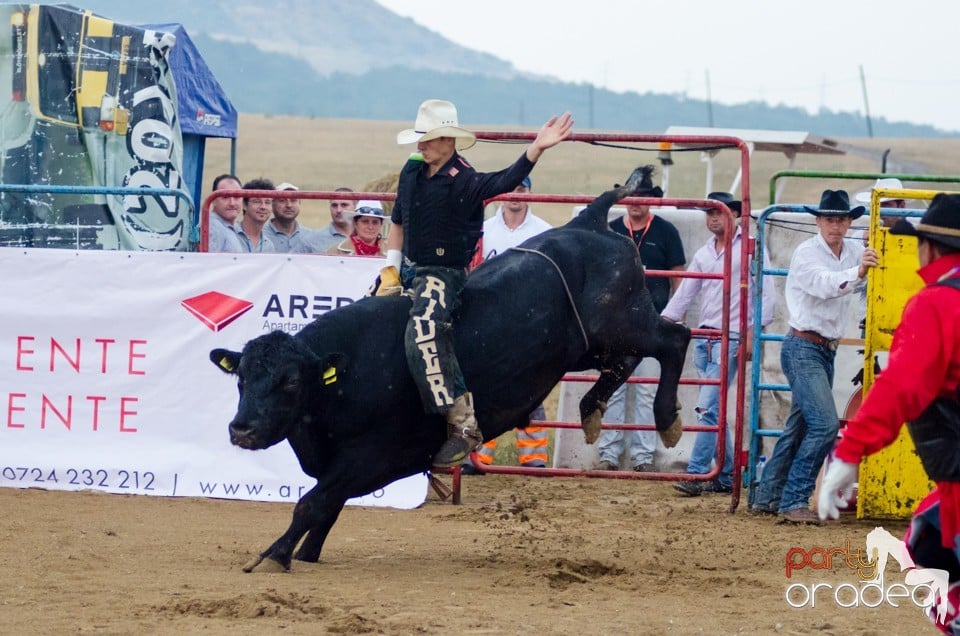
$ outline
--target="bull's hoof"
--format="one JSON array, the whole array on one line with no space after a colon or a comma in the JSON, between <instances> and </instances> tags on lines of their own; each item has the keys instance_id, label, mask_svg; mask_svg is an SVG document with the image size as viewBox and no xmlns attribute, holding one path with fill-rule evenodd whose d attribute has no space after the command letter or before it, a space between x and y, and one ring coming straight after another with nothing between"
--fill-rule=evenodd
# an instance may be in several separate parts
<instances>
[{"instance_id":1,"label":"bull's hoof","mask_svg":"<svg viewBox=\"0 0 960 636\"><path fill-rule=\"evenodd\" d=\"M597 440L602 430L602 414L600 409L593 411L585 418L581 422L585 437L586 444L594 444Z\"/></svg>"},{"instance_id":2,"label":"bull's hoof","mask_svg":"<svg viewBox=\"0 0 960 636\"><path fill-rule=\"evenodd\" d=\"M288 572L289 568L275 560L270 558L266 558L262 556L258 556L253 559L243 566L243 571L247 573L251 573L255 571L259 573L281 573Z\"/></svg>"},{"instance_id":3,"label":"bull's hoof","mask_svg":"<svg viewBox=\"0 0 960 636\"><path fill-rule=\"evenodd\" d=\"M679 412L670 427L664 431L658 431L661 440L666 448L674 448L682 437L682 421Z\"/></svg>"}]
</instances>

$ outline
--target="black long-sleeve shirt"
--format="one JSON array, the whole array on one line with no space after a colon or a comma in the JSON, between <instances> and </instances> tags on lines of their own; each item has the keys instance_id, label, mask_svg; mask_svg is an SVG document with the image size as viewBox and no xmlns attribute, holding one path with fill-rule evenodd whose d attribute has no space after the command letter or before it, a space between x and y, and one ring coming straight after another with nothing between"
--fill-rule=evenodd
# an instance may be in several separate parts
<instances>
[{"instance_id":1,"label":"black long-sleeve shirt","mask_svg":"<svg viewBox=\"0 0 960 636\"><path fill-rule=\"evenodd\" d=\"M432 177L427 177L428 166L418 157L409 159L400 173L397 198L391 217L392 222L403 225L404 255L418 265L465 268L471 259L482 230L484 201L495 196L513 191L531 171L534 165L526 156L525 152L510 166L497 172L479 173L457 152Z\"/></svg>"}]
</instances>

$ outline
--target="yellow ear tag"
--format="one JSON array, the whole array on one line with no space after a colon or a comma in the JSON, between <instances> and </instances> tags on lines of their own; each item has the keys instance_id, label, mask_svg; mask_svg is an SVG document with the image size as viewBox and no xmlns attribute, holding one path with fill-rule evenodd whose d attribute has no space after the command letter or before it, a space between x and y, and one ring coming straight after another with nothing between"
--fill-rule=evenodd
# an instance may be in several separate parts
<instances>
[{"instance_id":1,"label":"yellow ear tag","mask_svg":"<svg viewBox=\"0 0 960 636\"><path fill-rule=\"evenodd\" d=\"M323 374L323 379L324 385L328 385L337 382L336 372L336 368L331 365Z\"/></svg>"},{"instance_id":2,"label":"yellow ear tag","mask_svg":"<svg viewBox=\"0 0 960 636\"><path fill-rule=\"evenodd\" d=\"M219 366L225 370L232 373L235 369L231 363L228 357L225 356L220 359Z\"/></svg>"}]
</instances>

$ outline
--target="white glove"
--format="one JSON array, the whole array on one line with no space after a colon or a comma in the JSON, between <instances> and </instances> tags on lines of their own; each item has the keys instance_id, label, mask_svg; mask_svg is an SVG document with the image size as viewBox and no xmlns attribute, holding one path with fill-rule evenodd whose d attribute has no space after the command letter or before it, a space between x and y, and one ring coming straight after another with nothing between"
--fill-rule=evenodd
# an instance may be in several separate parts
<instances>
[{"instance_id":1,"label":"white glove","mask_svg":"<svg viewBox=\"0 0 960 636\"><path fill-rule=\"evenodd\" d=\"M846 508L858 476L858 464L847 462L832 456L829 461L829 465L821 482L818 500L818 515L821 520L832 519L838 519L841 508Z\"/></svg>"}]
</instances>

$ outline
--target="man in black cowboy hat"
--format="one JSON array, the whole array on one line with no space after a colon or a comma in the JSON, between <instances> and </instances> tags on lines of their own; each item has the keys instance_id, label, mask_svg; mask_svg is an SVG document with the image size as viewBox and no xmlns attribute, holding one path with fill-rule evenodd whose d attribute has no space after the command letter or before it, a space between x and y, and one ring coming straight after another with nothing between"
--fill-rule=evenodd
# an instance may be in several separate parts
<instances>
[{"instance_id":1,"label":"man in black cowboy hat","mask_svg":"<svg viewBox=\"0 0 960 636\"><path fill-rule=\"evenodd\" d=\"M637 246L645 269L684 271L685 256L678 230L672 223L652 213L648 205L626 204L626 215L611 222L610 227L613 231L627 237ZM629 457L632 470L639 472L654 471L654 454L657 438L654 431L628 431L605 429L598 439L599 462L596 470L618 470L626 439L629 439ZM603 422L621 424L648 424L653 422L654 385L623 383L609 399ZM645 281L657 312L662 311L679 283L679 278L647 277ZM653 165L644 166L642 179L633 196L661 198L664 191L652 183ZM653 357L643 359L633 372L634 376L657 377L661 374L659 365ZM633 393L633 411L626 413L627 393Z\"/></svg>"},{"instance_id":2,"label":"man in black cowboy hat","mask_svg":"<svg viewBox=\"0 0 960 636\"><path fill-rule=\"evenodd\" d=\"M661 315L674 322L683 321L691 304L699 298L699 317L696 323L700 329L719 330L723 327L723 280L684 277ZM721 208L704 208L706 226L712 236L692 257L688 272L719 274L724 272L724 252L726 248L727 219ZM732 285L729 291L729 320L728 365L724 379L728 388L736 375L738 356L749 358L751 341L749 332L740 333L741 304L738 286ZM674 488L685 496L698 496L705 493L728 493L732 491L734 447L732 429L726 425L725 458L717 477L710 481L683 481L674 483ZM723 376L721 366L722 343L719 336L697 338L694 345L693 362L699 378L719 379ZM740 272L743 241L752 240L743 234L737 220L741 215L742 202L727 192L711 192L706 198L724 203L733 214L732 235L730 239L731 273ZM686 473L703 475L709 473L717 454L717 432L697 432ZM719 414L720 385L701 385L695 410L698 424L715 427L726 419ZM761 322L764 326L772 322L776 301L774 285L770 281L763 289ZM769 268L769 256L764 252L764 267ZM752 291L755 283L751 277L749 284Z\"/></svg>"},{"instance_id":3,"label":"man in black cowboy hat","mask_svg":"<svg viewBox=\"0 0 960 636\"><path fill-rule=\"evenodd\" d=\"M836 350L857 287L863 283L869 269L877 265L878 257L875 249L863 246L862 241L846 238L852 222L865 212L863 205L850 209L848 194L842 190L824 190L819 207L805 209L816 216L818 234L800 244L792 256L785 289L790 328L781 347L781 365L792 392L792 406L783 431L764 470L755 495L752 509L757 513L779 514L783 522L819 524L817 516L808 506L821 465L836 440L839 420L832 392Z\"/></svg>"},{"instance_id":4,"label":"man in black cowboy hat","mask_svg":"<svg viewBox=\"0 0 960 636\"><path fill-rule=\"evenodd\" d=\"M937 625L959 627L955 581L960 580L960 397L957 386L960 381L960 195L937 193L916 227L901 219L889 233L918 237L919 275L927 285L908 301L893 337L888 366L878 377L858 412L847 425L825 475L819 495L818 510L821 519L837 518L856 480L859 460L884 448L896 439L905 421L928 476L937 483L937 489L918 506L905 541L917 566L949 571L951 608L945 620Z\"/></svg>"}]
</instances>

